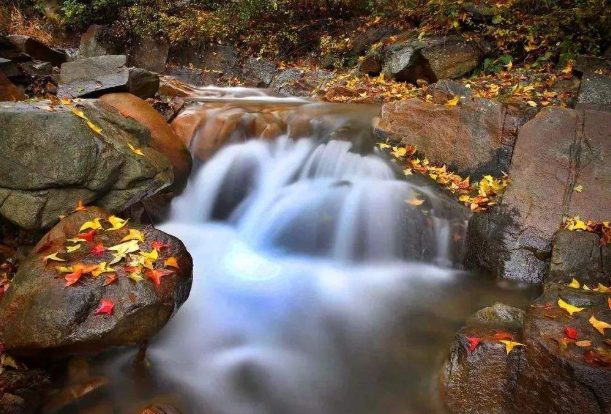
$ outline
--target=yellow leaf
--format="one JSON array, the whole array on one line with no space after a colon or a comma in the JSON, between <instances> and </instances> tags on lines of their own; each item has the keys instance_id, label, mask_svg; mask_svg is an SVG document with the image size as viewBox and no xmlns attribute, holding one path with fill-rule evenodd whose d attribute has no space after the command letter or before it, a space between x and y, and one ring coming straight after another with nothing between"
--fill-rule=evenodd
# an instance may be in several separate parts
<instances>
[{"instance_id":1,"label":"yellow leaf","mask_svg":"<svg viewBox=\"0 0 611 414\"><path fill-rule=\"evenodd\" d=\"M79 230L79 232L83 232L83 231L88 229L92 229L96 230L102 227L100 223L101 218L95 218L94 220L84 223Z\"/></svg>"},{"instance_id":2,"label":"yellow leaf","mask_svg":"<svg viewBox=\"0 0 611 414\"><path fill-rule=\"evenodd\" d=\"M98 134L101 135L102 135L102 129L98 126L94 124L90 121L88 119L87 123L88 127Z\"/></svg>"},{"instance_id":3,"label":"yellow leaf","mask_svg":"<svg viewBox=\"0 0 611 414\"><path fill-rule=\"evenodd\" d=\"M73 238L65 240L68 242L77 243L77 244L85 242L85 240L83 239L76 238Z\"/></svg>"},{"instance_id":4,"label":"yellow leaf","mask_svg":"<svg viewBox=\"0 0 611 414\"><path fill-rule=\"evenodd\" d=\"M73 108L71 109L72 113L81 118L85 120L89 120L88 119L83 112L75 108Z\"/></svg>"},{"instance_id":5,"label":"yellow leaf","mask_svg":"<svg viewBox=\"0 0 611 414\"><path fill-rule=\"evenodd\" d=\"M589 320L590 324L602 334L604 335L605 333L605 329L607 329L611 328L611 325L605 322L597 320L593 315Z\"/></svg>"},{"instance_id":6,"label":"yellow leaf","mask_svg":"<svg viewBox=\"0 0 611 414\"><path fill-rule=\"evenodd\" d=\"M141 252L140 255L145 258L152 260L157 260L158 258L158 254L157 250L154 249L150 252Z\"/></svg>"},{"instance_id":7,"label":"yellow leaf","mask_svg":"<svg viewBox=\"0 0 611 414\"><path fill-rule=\"evenodd\" d=\"M379 148L382 149L386 149L391 148L391 146L385 143L378 143Z\"/></svg>"},{"instance_id":8,"label":"yellow leaf","mask_svg":"<svg viewBox=\"0 0 611 414\"><path fill-rule=\"evenodd\" d=\"M581 220L579 216L575 216L575 217L567 219L566 226L567 229L571 231L582 230L587 230L587 226L585 222Z\"/></svg>"},{"instance_id":9,"label":"yellow leaf","mask_svg":"<svg viewBox=\"0 0 611 414\"><path fill-rule=\"evenodd\" d=\"M527 104L532 107L537 107L537 103L531 100L532 101L528 101Z\"/></svg>"},{"instance_id":10,"label":"yellow leaf","mask_svg":"<svg viewBox=\"0 0 611 414\"><path fill-rule=\"evenodd\" d=\"M504 344L506 348L506 353L509 354L510 354L512 350L516 347L525 346L525 345L520 343L507 340L502 340L498 342L500 342Z\"/></svg>"},{"instance_id":11,"label":"yellow leaf","mask_svg":"<svg viewBox=\"0 0 611 414\"><path fill-rule=\"evenodd\" d=\"M66 247L66 249L67 253L71 253L80 249L81 248L81 244L77 244L72 246Z\"/></svg>"},{"instance_id":12,"label":"yellow leaf","mask_svg":"<svg viewBox=\"0 0 611 414\"><path fill-rule=\"evenodd\" d=\"M611 291L611 289L610 288L605 286L600 283L599 283L596 289L595 290L600 293L606 293L610 291Z\"/></svg>"},{"instance_id":13,"label":"yellow leaf","mask_svg":"<svg viewBox=\"0 0 611 414\"><path fill-rule=\"evenodd\" d=\"M56 267L56 271L61 274L70 273L74 272L74 268L70 266L71 267Z\"/></svg>"},{"instance_id":14,"label":"yellow leaf","mask_svg":"<svg viewBox=\"0 0 611 414\"><path fill-rule=\"evenodd\" d=\"M563 300L562 299L558 299L558 304L561 308L566 310L571 316L575 313L576 313L580 312L584 310L584 308L580 308L569 304Z\"/></svg>"},{"instance_id":15,"label":"yellow leaf","mask_svg":"<svg viewBox=\"0 0 611 414\"><path fill-rule=\"evenodd\" d=\"M108 248L108 250L117 252L117 254L126 255L126 254L135 252L139 250L140 250L138 243L138 240L131 240Z\"/></svg>"},{"instance_id":16,"label":"yellow leaf","mask_svg":"<svg viewBox=\"0 0 611 414\"><path fill-rule=\"evenodd\" d=\"M128 143L128 145L131 151L136 154L142 156L144 156L144 153L138 148L136 148L132 145Z\"/></svg>"},{"instance_id":17,"label":"yellow leaf","mask_svg":"<svg viewBox=\"0 0 611 414\"><path fill-rule=\"evenodd\" d=\"M102 262L97 266L96 270L92 271L92 275L93 277L97 277L100 275L104 273L112 273L117 271L109 266L108 266L106 262Z\"/></svg>"},{"instance_id":18,"label":"yellow leaf","mask_svg":"<svg viewBox=\"0 0 611 414\"><path fill-rule=\"evenodd\" d=\"M460 98L461 97L457 96L452 99L447 101L446 104L446 105L451 106L455 106L460 102Z\"/></svg>"},{"instance_id":19,"label":"yellow leaf","mask_svg":"<svg viewBox=\"0 0 611 414\"><path fill-rule=\"evenodd\" d=\"M413 206L418 206L422 205L425 201L417 198L412 198L411 200L407 201L407 203Z\"/></svg>"},{"instance_id":20,"label":"yellow leaf","mask_svg":"<svg viewBox=\"0 0 611 414\"><path fill-rule=\"evenodd\" d=\"M127 275L129 276L128 277L136 282L140 282L145 279L138 273L131 273Z\"/></svg>"},{"instance_id":21,"label":"yellow leaf","mask_svg":"<svg viewBox=\"0 0 611 414\"><path fill-rule=\"evenodd\" d=\"M129 241L130 240L136 240L141 242L145 242L144 236L142 232L136 229L129 229L129 234L122 239L121 242Z\"/></svg>"},{"instance_id":22,"label":"yellow leaf","mask_svg":"<svg viewBox=\"0 0 611 414\"><path fill-rule=\"evenodd\" d=\"M571 283L566 286L576 289L580 289L581 285L575 278L573 278Z\"/></svg>"},{"instance_id":23,"label":"yellow leaf","mask_svg":"<svg viewBox=\"0 0 611 414\"><path fill-rule=\"evenodd\" d=\"M172 256L173 257L170 257L164 261L164 267L173 267L179 269L179 266L176 257Z\"/></svg>"},{"instance_id":24,"label":"yellow leaf","mask_svg":"<svg viewBox=\"0 0 611 414\"><path fill-rule=\"evenodd\" d=\"M122 228L127 224L128 220L125 220L120 218L113 215L113 216L109 217L108 221L113 226L110 228L106 229L106 231L113 231L118 230Z\"/></svg>"},{"instance_id":25,"label":"yellow leaf","mask_svg":"<svg viewBox=\"0 0 611 414\"><path fill-rule=\"evenodd\" d=\"M43 259L43 263L45 264L49 261L53 261L64 262L67 260L59 258L57 255L60 252L55 252L57 253L54 253L44 257Z\"/></svg>"},{"instance_id":26,"label":"yellow leaf","mask_svg":"<svg viewBox=\"0 0 611 414\"><path fill-rule=\"evenodd\" d=\"M583 187L582 185L578 185L574 187L574 190L579 193L581 193L583 191Z\"/></svg>"},{"instance_id":27,"label":"yellow leaf","mask_svg":"<svg viewBox=\"0 0 611 414\"><path fill-rule=\"evenodd\" d=\"M584 340L583 341L579 341L575 342L575 345L579 347L590 347L592 343L590 342L592 341Z\"/></svg>"}]
</instances>

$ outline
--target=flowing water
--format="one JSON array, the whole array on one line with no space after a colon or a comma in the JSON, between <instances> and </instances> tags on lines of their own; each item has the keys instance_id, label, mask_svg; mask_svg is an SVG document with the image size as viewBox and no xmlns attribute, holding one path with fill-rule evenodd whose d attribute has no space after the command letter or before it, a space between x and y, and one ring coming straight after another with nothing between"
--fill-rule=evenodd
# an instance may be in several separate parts
<instances>
[{"instance_id":1,"label":"flowing water","mask_svg":"<svg viewBox=\"0 0 611 414\"><path fill-rule=\"evenodd\" d=\"M150 369L138 376L131 369L132 352L105 357L97 367L112 379L101 404L117 412L130 413L150 401L167 401L177 405L185 414L412 414L443 413L437 388L437 376L454 334L472 312L498 301L523 306L535 295L533 291L460 270L468 212L425 180L407 181L400 169L374 148L371 127L377 108L284 101L259 93L249 102L247 92L231 102L259 112L261 105L288 106L297 114L310 113L310 135L290 138L291 131L272 140L250 139L242 129L225 147L195 169L185 193L173 201L170 218L158 227L182 239L195 259L194 282L190 298L161 334L149 346Z\"/></svg>"}]
</instances>

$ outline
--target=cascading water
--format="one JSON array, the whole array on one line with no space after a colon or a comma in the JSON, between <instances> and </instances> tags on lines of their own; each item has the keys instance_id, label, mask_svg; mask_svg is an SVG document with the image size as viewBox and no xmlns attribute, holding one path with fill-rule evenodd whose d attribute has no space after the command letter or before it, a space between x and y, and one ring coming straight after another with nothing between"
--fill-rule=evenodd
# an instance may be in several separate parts
<instances>
[{"instance_id":1,"label":"cascading water","mask_svg":"<svg viewBox=\"0 0 611 414\"><path fill-rule=\"evenodd\" d=\"M463 208L427 184L417 185L405 180L401 171L379 153L357 154L346 137L347 125L371 124L358 108L317 104L316 111L335 121L320 129L320 118L313 118L317 135L298 139L253 140L229 144L196 170L185 193L173 201L170 219L159 228L182 239L195 259L194 282L190 298L149 349L154 374L147 379L111 381L110 395L117 400L141 401L150 396L179 405L184 413L231 414L377 414L442 412L435 394L435 375L454 332L470 313L501 298L504 302L519 304L529 299L520 289L503 290L486 279L455 270L461 255L467 216ZM105 367L111 378L127 360L126 356ZM372 133L363 129L357 131L360 139ZM307 112L307 105L293 110Z\"/></svg>"}]
</instances>

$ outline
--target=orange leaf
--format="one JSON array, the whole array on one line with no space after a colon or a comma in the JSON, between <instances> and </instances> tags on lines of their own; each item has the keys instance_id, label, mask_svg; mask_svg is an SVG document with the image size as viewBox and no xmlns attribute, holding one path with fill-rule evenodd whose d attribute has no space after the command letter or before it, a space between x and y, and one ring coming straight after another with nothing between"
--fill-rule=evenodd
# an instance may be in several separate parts
<instances>
[{"instance_id":1,"label":"orange leaf","mask_svg":"<svg viewBox=\"0 0 611 414\"><path fill-rule=\"evenodd\" d=\"M167 267L173 267L177 269L180 269L176 257L172 256L173 257L170 257L164 261L164 266Z\"/></svg>"},{"instance_id":2,"label":"orange leaf","mask_svg":"<svg viewBox=\"0 0 611 414\"><path fill-rule=\"evenodd\" d=\"M165 269L159 269L155 270L148 270L146 274L148 278L150 278L154 282L157 287L161 284L161 278L168 275L173 273L172 271Z\"/></svg>"},{"instance_id":3,"label":"orange leaf","mask_svg":"<svg viewBox=\"0 0 611 414\"><path fill-rule=\"evenodd\" d=\"M107 286L111 284L116 281L117 277L116 273L112 273L107 275L105 280L103 284L103 286Z\"/></svg>"}]
</instances>

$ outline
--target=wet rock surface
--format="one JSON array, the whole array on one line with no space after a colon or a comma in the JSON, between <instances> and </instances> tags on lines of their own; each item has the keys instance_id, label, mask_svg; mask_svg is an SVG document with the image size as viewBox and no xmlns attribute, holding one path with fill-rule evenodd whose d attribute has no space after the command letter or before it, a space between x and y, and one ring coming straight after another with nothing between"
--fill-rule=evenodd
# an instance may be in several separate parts
<instances>
[{"instance_id":1,"label":"wet rock surface","mask_svg":"<svg viewBox=\"0 0 611 414\"><path fill-rule=\"evenodd\" d=\"M299 69L286 69L277 76L270 85L272 89L285 96L289 96L306 97L311 95L312 91L323 88L334 75L330 72L320 70L318 71L306 71Z\"/></svg>"},{"instance_id":2,"label":"wet rock surface","mask_svg":"<svg viewBox=\"0 0 611 414\"><path fill-rule=\"evenodd\" d=\"M0 214L21 227L31 229L45 228L54 224L60 215L69 213L80 199L89 204L93 202L113 212L121 211L130 205L170 185L173 180L172 166L163 155L148 147L151 132L133 120L126 118L113 108L96 100L78 102L75 107L84 113L93 125L101 128L102 134L95 133L83 119L73 113L70 107L59 105L52 108L44 101L34 104L20 103L5 105L0 109L0 123L4 126L0 131ZM129 145L140 148L144 155L138 155L131 150Z\"/></svg>"},{"instance_id":3,"label":"wet rock surface","mask_svg":"<svg viewBox=\"0 0 611 414\"><path fill-rule=\"evenodd\" d=\"M81 59L63 64L61 68L60 79L61 82L58 93L59 97L77 98L78 97L98 97L105 93L124 91L129 91L129 69L126 67L127 59L126 55L110 55L108 56L103 56Z\"/></svg>"},{"instance_id":4,"label":"wet rock surface","mask_svg":"<svg viewBox=\"0 0 611 414\"><path fill-rule=\"evenodd\" d=\"M10 289L0 304L0 337L9 351L17 355L33 355L100 350L110 346L133 345L149 338L160 330L188 297L192 279L192 260L182 243L177 239L150 227L144 227L131 223L117 230L107 231L110 226L108 222L109 214L98 208L92 208L72 214L64 219L48 233L34 249L31 255L22 263ZM101 243L107 247L118 245L135 230L139 230L143 237L134 239L139 249L133 253L154 251L154 241L160 244L158 255L149 265L157 270L167 267L164 261L172 256L176 261L167 274L157 279L147 277L137 280L128 276L134 272L128 267L128 260L136 260L125 255L118 263L111 265L115 270L116 279L108 284L108 271L96 277L83 275L74 285L66 286L65 274L58 272L58 267L75 266L78 262L87 265L95 265L103 262L110 263L113 258L113 251L107 250L100 255L92 252L92 246L84 240L80 249L68 254L66 246L71 244L67 240L75 237L83 224L97 218L101 219L102 227L94 232L92 243ZM110 300L115 304L109 313L102 314L98 311L102 299ZM42 260L47 256L55 252L66 261ZM143 267L142 274L149 271Z\"/></svg>"},{"instance_id":5,"label":"wet rock surface","mask_svg":"<svg viewBox=\"0 0 611 414\"><path fill-rule=\"evenodd\" d=\"M593 111L583 111L559 108L547 108L522 127L515 146L509 174L513 182L508 188L497 211L474 217L475 223L470 224L468 239L467 266L474 268L482 268L494 274L514 279L542 283L549 267L553 236L561 226L564 217L577 215L596 221L607 220L611 194L607 190L611 184L609 180L609 157L611 153L611 117L607 112ZM498 260L484 259L485 255L498 258ZM582 192L574 190L579 186Z\"/></svg>"}]
</instances>

